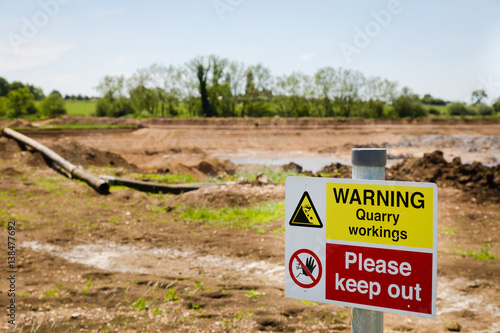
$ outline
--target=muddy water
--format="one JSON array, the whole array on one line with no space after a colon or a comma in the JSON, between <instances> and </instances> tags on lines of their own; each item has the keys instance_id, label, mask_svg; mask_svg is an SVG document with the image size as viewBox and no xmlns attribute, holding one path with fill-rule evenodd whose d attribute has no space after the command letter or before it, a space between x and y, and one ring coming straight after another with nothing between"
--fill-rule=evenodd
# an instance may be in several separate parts
<instances>
[{"instance_id":1,"label":"muddy water","mask_svg":"<svg viewBox=\"0 0 500 333\"><path fill-rule=\"evenodd\" d=\"M73 263L77 263L109 271L149 274L184 277L202 275L220 279L226 279L244 281L253 281L266 282L279 285L284 282L284 266L261 261L248 261L236 259L221 255L201 255L193 250L183 250L172 248L156 248L117 244L112 242L77 245L73 247L64 247L48 244L43 244L35 241L22 242L21 247L29 248L33 250L46 252Z\"/></svg>"},{"instance_id":2,"label":"muddy water","mask_svg":"<svg viewBox=\"0 0 500 333\"><path fill-rule=\"evenodd\" d=\"M378 146L387 148L388 157L387 166L391 166L401 161L403 156L421 157L424 153L428 153L437 150L443 150L446 159L450 161L455 157L461 157L463 163L470 163L478 161L488 166L494 166L500 162L500 135L482 135L460 134L449 135L433 134L431 135L412 135L400 136L397 142L391 143L386 142L378 144L371 142L366 145L371 146ZM228 152L224 154L216 154L215 158L228 159L237 164L250 164L272 166L279 166L293 162L314 173L326 166L336 162L346 165L351 165L350 152L350 146L334 148L328 154L310 151L294 151L280 152L263 150L257 151L250 151L242 149L237 152Z\"/></svg>"},{"instance_id":3,"label":"muddy water","mask_svg":"<svg viewBox=\"0 0 500 333\"><path fill-rule=\"evenodd\" d=\"M255 164L269 166L279 166L288 164L292 162L302 166L303 170L307 170L315 173L319 171L324 167L333 163L340 163L346 165L351 165L350 161L335 159L324 157L310 157L291 156L287 157L243 157L229 158L233 163L242 164Z\"/></svg>"}]
</instances>

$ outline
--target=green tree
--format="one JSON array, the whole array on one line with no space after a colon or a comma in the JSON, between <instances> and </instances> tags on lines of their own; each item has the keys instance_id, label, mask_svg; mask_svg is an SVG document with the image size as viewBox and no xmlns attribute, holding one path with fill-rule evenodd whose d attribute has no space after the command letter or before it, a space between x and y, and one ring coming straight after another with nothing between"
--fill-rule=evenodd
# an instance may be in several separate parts
<instances>
[{"instance_id":1,"label":"green tree","mask_svg":"<svg viewBox=\"0 0 500 333\"><path fill-rule=\"evenodd\" d=\"M208 82L208 78L209 72L211 68L211 62L206 58L201 56L191 60L188 64L189 68L195 73L199 83L198 87L200 95L201 103L201 115L208 117L214 116L213 107L210 102L208 90L209 87Z\"/></svg>"},{"instance_id":2,"label":"green tree","mask_svg":"<svg viewBox=\"0 0 500 333\"><path fill-rule=\"evenodd\" d=\"M134 111L128 98L124 97L125 81L125 76L105 76L96 88L103 96L98 102L96 106L96 116L103 116L118 117L133 113Z\"/></svg>"},{"instance_id":3,"label":"green tree","mask_svg":"<svg viewBox=\"0 0 500 333\"><path fill-rule=\"evenodd\" d=\"M418 95L412 94L409 88L403 88L403 93L393 102L393 106L396 113L398 117L403 118L407 117L412 118L418 118L427 116L428 112L421 102Z\"/></svg>"},{"instance_id":4,"label":"green tree","mask_svg":"<svg viewBox=\"0 0 500 333\"><path fill-rule=\"evenodd\" d=\"M304 99L303 86L303 80L304 76L301 72L297 72L293 71L290 75L284 75L277 78L276 81L275 89L277 92L275 99L281 116L290 117L297 116L298 109L302 100Z\"/></svg>"},{"instance_id":5,"label":"green tree","mask_svg":"<svg viewBox=\"0 0 500 333\"><path fill-rule=\"evenodd\" d=\"M53 90L50 94L49 96L53 94L55 94L62 98L62 97L61 93L57 90Z\"/></svg>"},{"instance_id":6,"label":"green tree","mask_svg":"<svg viewBox=\"0 0 500 333\"><path fill-rule=\"evenodd\" d=\"M483 99L488 97L486 92L483 90L476 90L472 92L472 97L471 95L472 103L475 104L481 104Z\"/></svg>"},{"instance_id":7,"label":"green tree","mask_svg":"<svg viewBox=\"0 0 500 333\"><path fill-rule=\"evenodd\" d=\"M155 89L147 88L143 85L139 85L129 91L131 104L132 104L133 108L139 112L147 111L149 114L154 115L156 109L158 105L157 93L156 93Z\"/></svg>"},{"instance_id":8,"label":"green tree","mask_svg":"<svg viewBox=\"0 0 500 333\"><path fill-rule=\"evenodd\" d=\"M349 117L354 106L359 100L360 91L365 81L364 75L361 72L347 69L340 69L338 76L339 84L337 87L337 102L340 106L344 117Z\"/></svg>"},{"instance_id":9,"label":"green tree","mask_svg":"<svg viewBox=\"0 0 500 333\"><path fill-rule=\"evenodd\" d=\"M256 89L262 92L270 89L273 83L273 78L270 69L266 67L261 63L258 63L258 64L250 67L249 69L252 70L254 76L254 80L255 88Z\"/></svg>"},{"instance_id":10,"label":"green tree","mask_svg":"<svg viewBox=\"0 0 500 333\"><path fill-rule=\"evenodd\" d=\"M243 105L241 113L241 117L243 117L248 114L247 113L247 106L252 103L255 99L257 94L257 90L255 88L253 69L249 68L246 73L246 77L245 92L243 98Z\"/></svg>"},{"instance_id":11,"label":"green tree","mask_svg":"<svg viewBox=\"0 0 500 333\"><path fill-rule=\"evenodd\" d=\"M44 99L45 97L45 96L42 89L38 87L32 86L34 85L27 84L26 86L29 90L34 96L34 99L38 101Z\"/></svg>"},{"instance_id":12,"label":"green tree","mask_svg":"<svg viewBox=\"0 0 500 333\"><path fill-rule=\"evenodd\" d=\"M380 118L383 116L384 104L394 99L396 92L396 88L397 84L386 79L383 80L379 77L371 77L365 81L364 89L367 100L368 107L367 108L367 116L372 117Z\"/></svg>"},{"instance_id":13,"label":"green tree","mask_svg":"<svg viewBox=\"0 0 500 333\"><path fill-rule=\"evenodd\" d=\"M330 67L325 67L320 69L316 72L314 77L316 85L320 93L319 97L322 101L323 106L324 110L324 116L329 117L335 116L334 114L332 102L335 98L336 87L337 81L337 74L334 68Z\"/></svg>"},{"instance_id":14,"label":"green tree","mask_svg":"<svg viewBox=\"0 0 500 333\"><path fill-rule=\"evenodd\" d=\"M43 115L50 116L50 117L60 115L66 114L67 112L65 105L65 101L57 91L53 91L49 96L44 99L41 105Z\"/></svg>"},{"instance_id":15,"label":"green tree","mask_svg":"<svg viewBox=\"0 0 500 333\"><path fill-rule=\"evenodd\" d=\"M196 94L198 90L198 83L197 79L195 75L187 66L184 66L179 69L181 87L180 90L181 94L181 98L187 103L188 108L188 112L190 116L194 116L194 111L196 100Z\"/></svg>"},{"instance_id":16,"label":"green tree","mask_svg":"<svg viewBox=\"0 0 500 333\"><path fill-rule=\"evenodd\" d=\"M246 72L245 65L241 62L234 61L229 63L227 75L228 82L230 87L231 109L231 116L236 116L236 104L240 95L242 95L245 88L245 80Z\"/></svg>"},{"instance_id":17,"label":"green tree","mask_svg":"<svg viewBox=\"0 0 500 333\"><path fill-rule=\"evenodd\" d=\"M4 96L0 96L0 117L4 117L6 116L9 109L9 102L8 98Z\"/></svg>"},{"instance_id":18,"label":"green tree","mask_svg":"<svg viewBox=\"0 0 500 333\"><path fill-rule=\"evenodd\" d=\"M123 97L114 98L112 102L107 98L100 98L96 105L96 115L99 117L107 116L108 117L121 117L125 115L134 113L134 110L131 105L130 100L122 96Z\"/></svg>"},{"instance_id":19,"label":"green tree","mask_svg":"<svg viewBox=\"0 0 500 333\"><path fill-rule=\"evenodd\" d=\"M500 111L500 96L496 101L492 106L493 106L495 112L499 113Z\"/></svg>"},{"instance_id":20,"label":"green tree","mask_svg":"<svg viewBox=\"0 0 500 333\"><path fill-rule=\"evenodd\" d=\"M478 114L484 116L489 116L494 114L494 108L485 104L481 103L481 104L476 105Z\"/></svg>"},{"instance_id":21,"label":"green tree","mask_svg":"<svg viewBox=\"0 0 500 333\"><path fill-rule=\"evenodd\" d=\"M449 115L456 116L462 116L467 115L468 112L467 109L466 105L464 103L454 102L449 104L447 110L449 114Z\"/></svg>"},{"instance_id":22,"label":"green tree","mask_svg":"<svg viewBox=\"0 0 500 333\"><path fill-rule=\"evenodd\" d=\"M9 91L16 90L26 87L25 86L22 82L17 81L13 81L15 82L10 83L9 87Z\"/></svg>"},{"instance_id":23,"label":"green tree","mask_svg":"<svg viewBox=\"0 0 500 333\"><path fill-rule=\"evenodd\" d=\"M32 114L37 111L33 103L34 97L32 93L31 93L27 87L21 88L9 91L8 95L10 112L9 116L12 118L16 118L22 115L27 114Z\"/></svg>"},{"instance_id":24,"label":"green tree","mask_svg":"<svg viewBox=\"0 0 500 333\"><path fill-rule=\"evenodd\" d=\"M171 116L175 116L179 113L176 107L179 101L182 97L182 90L184 87L182 83L183 76L183 72L182 68L171 65L167 67L160 67L157 71L159 76L156 81L157 87L157 93L161 100L168 104L168 111ZM162 105L162 115L163 113L163 103Z\"/></svg>"},{"instance_id":25,"label":"green tree","mask_svg":"<svg viewBox=\"0 0 500 333\"><path fill-rule=\"evenodd\" d=\"M221 58L212 54L209 58L211 65L211 85L208 90L209 95L213 111L213 115L227 116L231 116L231 91L227 74L227 69L229 64L229 60L225 58Z\"/></svg>"},{"instance_id":26,"label":"green tree","mask_svg":"<svg viewBox=\"0 0 500 333\"><path fill-rule=\"evenodd\" d=\"M10 89L10 86L7 80L2 77L0 77L0 97L4 96L8 96L7 95Z\"/></svg>"},{"instance_id":27,"label":"green tree","mask_svg":"<svg viewBox=\"0 0 500 333\"><path fill-rule=\"evenodd\" d=\"M138 112L146 112L152 115L155 114L160 102L157 92L155 88L151 83L151 76L148 68L144 68L136 71L126 82L128 88L128 92L130 96L130 102L134 109Z\"/></svg>"}]
</instances>

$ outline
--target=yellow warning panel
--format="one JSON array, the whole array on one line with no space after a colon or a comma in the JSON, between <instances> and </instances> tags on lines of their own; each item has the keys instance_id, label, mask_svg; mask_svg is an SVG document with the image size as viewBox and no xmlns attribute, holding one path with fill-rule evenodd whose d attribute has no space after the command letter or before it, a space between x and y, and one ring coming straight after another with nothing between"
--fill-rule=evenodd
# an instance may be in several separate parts
<instances>
[{"instance_id":1,"label":"yellow warning panel","mask_svg":"<svg viewBox=\"0 0 500 333\"><path fill-rule=\"evenodd\" d=\"M433 249L434 241L434 206L437 201L437 188L434 183L430 186L365 184L343 183L327 183L326 188L327 207L326 212L326 235L327 239L368 243L425 248Z\"/></svg>"},{"instance_id":2,"label":"yellow warning panel","mask_svg":"<svg viewBox=\"0 0 500 333\"><path fill-rule=\"evenodd\" d=\"M302 196L294 213L293 214L289 224L293 226L309 227L316 228L322 228L323 226L318 214L310 197L306 190Z\"/></svg>"}]
</instances>

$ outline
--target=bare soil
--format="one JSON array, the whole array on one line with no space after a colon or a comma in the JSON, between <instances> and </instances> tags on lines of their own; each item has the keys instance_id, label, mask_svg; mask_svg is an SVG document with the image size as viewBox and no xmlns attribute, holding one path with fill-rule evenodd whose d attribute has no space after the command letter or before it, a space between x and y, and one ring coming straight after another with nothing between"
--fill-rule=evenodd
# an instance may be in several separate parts
<instances>
[{"instance_id":1,"label":"bare soil","mask_svg":"<svg viewBox=\"0 0 500 333\"><path fill-rule=\"evenodd\" d=\"M10 326L5 315L0 322L3 331L64 332L255 332L350 332L351 313L348 308L284 298L284 248L283 219L270 220L264 233L251 229L182 219L180 213L184 206L229 207L246 207L269 201L283 201L284 185L231 184L214 186L178 195L154 195L123 188L112 188L110 195L101 196L83 183L66 178L49 168L40 154L22 150L12 139L0 138L0 215L2 244L7 248L7 221L16 220L16 306L16 327ZM439 236L437 316L433 320L385 313L385 332L500 332L500 260L492 258L500 255L500 220L498 146L500 124L487 122L419 122L393 121L290 119L152 119L140 122L145 128L126 132L121 130L83 131L74 130L42 131L32 130L23 132L49 146L71 162L85 167L93 173L159 172L188 173L202 181L215 176L224 177L241 169L258 169L258 166L239 165L229 160L240 157L324 157L347 162L327 166L317 174L350 178L349 157L351 148L357 146L386 147L393 167L387 171L387 179L434 181L439 185ZM0 279L0 305L8 304L8 283L5 272ZM1 253L2 266L8 262L6 250Z\"/></svg>"}]
</instances>

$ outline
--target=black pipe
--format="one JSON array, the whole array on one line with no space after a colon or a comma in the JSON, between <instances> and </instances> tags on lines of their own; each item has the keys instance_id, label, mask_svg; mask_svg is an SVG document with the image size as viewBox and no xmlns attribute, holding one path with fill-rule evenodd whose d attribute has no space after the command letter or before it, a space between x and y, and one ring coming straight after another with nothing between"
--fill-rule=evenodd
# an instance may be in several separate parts
<instances>
[{"instance_id":1,"label":"black pipe","mask_svg":"<svg viewBox=\"0 0 500 333\"><path fill-rule=\"evenodd\" d=\"M69 172L72 177L85 181L88 184L101 194L105 194L109 193L109 185L106 181L86 172L81 168L74 165L44 145L20 133L9 128L3 128L3 134L6 136L31 147L40 152L47 158Z\"/></svg>"}]
</instances>

